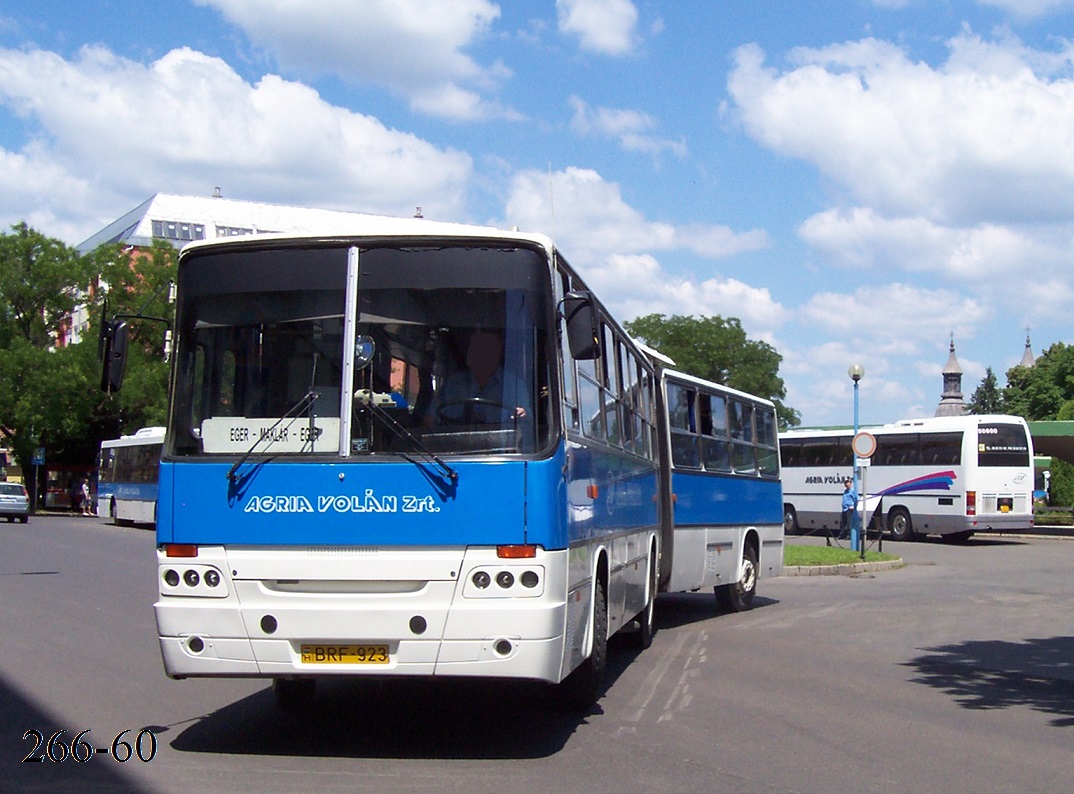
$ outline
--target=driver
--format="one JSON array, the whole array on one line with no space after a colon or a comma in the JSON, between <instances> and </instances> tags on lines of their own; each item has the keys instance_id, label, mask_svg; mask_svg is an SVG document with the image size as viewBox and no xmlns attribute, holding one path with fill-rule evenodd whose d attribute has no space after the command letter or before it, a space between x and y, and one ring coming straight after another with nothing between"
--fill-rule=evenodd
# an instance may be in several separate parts
<instances>
[{"instance_id":1,"label":"driver","mask_svg":"<svg viewBox=\"0 0 1074 794\"><path fill-rule=\"evenodd\" d=\"M424 422L429 428L438 424L502 423L523 420L531 414L528 389L522 380L504 370L502 366L503 344L499 334L487 331L476 331L470 338L466 359L466 367L450 375L437 392L425 416Z\"/></svg>"}]
</instances>

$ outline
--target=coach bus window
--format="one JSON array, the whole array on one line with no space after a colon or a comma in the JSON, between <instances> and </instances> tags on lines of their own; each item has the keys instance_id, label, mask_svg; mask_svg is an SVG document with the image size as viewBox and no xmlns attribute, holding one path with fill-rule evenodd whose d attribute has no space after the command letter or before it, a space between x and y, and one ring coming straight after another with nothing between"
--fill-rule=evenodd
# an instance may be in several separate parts
<instances>
[{"instance_id":1,"label":"coach bus window","mask_svg":"<svg viewBox=\"0 0 1074 794\"><path fill-rule=\"evenodd\" d=\"M876 465L890 466L911 465L920 465L921 459L917 434L883 434L877 436L877 449L874 455L876 459Z\"/></svg>"},{"instance_id":2,"label":"coach bus window","mask_svg":"<svg viewBox=\"0 0 1074 794\"><path fill-rule=\"evenodd\" d=\"M978 461L980 466L996 467L1001 466L1026 466L1031 465L1028 440L1025 431L1020 424L981 424L978 429Z\"/></svg>"},{"instance_id":3,"label":"coach bus window","mask_svg":"<svg viewBox=\"0 0 1074 794\"><path fill-rule=\"evenodd\" d=\"M961 451L963 440L963 432L951 432L949 433L928 433L920 435L920 448L921 462L926 465L952 466L961 464Z\"/></svg>"}]
</instances>

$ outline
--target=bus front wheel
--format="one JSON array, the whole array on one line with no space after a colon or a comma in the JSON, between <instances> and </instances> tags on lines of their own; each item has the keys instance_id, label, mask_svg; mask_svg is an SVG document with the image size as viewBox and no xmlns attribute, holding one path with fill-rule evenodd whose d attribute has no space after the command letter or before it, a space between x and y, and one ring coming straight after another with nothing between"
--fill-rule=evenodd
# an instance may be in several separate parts
<instances>
[{"instance_id":1,"label":"bus front wheel","mask_svg":"<svg viewBox=\"0 0 1074 794\"><path fill-rule=\"evenodd\" d=\"M912 521L909 512L904 508L893 508L888 515L888 530L893 540L900 541L909 541L915 539L915 534L913 528Z\"/></svg>"},{"instance_id":2,"label":"bus front wheel","mask_svg":"<svg viewBox=\"0 0 1074 794\"><path fill-rule=\"evenodd\" d=\"M572 711L587 711L598 701L603 683L607 659L607 630L608 624L606 588L602 581L596 580L591 629L593 633L592 648L590 655L558 685L558 693L561 706Z\"/></svg>"},{"instance_id":3,"label":"bus front wheel","mask_svg":"<svg viewBox=\"0 0 1074 794\"><path fill-rule=\"evenodd\" d=\"M742 612L750 609L757 589L758 567L758 559L757 554L752 545L747 544L744 549L740 576L737 582L715 587L715 594L718 605L723 611L732 612Z\"/></svg>"}]
</instances>

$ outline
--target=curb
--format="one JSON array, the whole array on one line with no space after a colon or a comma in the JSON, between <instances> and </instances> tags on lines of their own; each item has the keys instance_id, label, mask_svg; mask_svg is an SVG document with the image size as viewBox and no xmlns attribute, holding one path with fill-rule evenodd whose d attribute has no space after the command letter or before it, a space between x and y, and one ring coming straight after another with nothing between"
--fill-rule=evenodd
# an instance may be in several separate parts
<instances>
[{"instance_id":1,"label":"curb","mask_svg":"<svg viewBox=\"0 0 1074 794\"><path fill-rule=\"evenodd\" d=\"M897 569L905 566L905 562L901 559L878 562L864 562L834 565L790 566L784 566L782 576L852 576L867 573Z\"/></svg>"}]
</instances>

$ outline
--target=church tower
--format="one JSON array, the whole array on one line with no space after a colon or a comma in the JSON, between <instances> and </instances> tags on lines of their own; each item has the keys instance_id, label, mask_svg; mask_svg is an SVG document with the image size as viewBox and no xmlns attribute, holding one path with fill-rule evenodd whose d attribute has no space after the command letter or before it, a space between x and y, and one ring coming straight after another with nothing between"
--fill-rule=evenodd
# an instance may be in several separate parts
<instances>
[{"instance_id":1,"label":"church tower","mask_svg":"<svg viewBox=\"0 0 1074 794\"><path fill-rule=\"evenodd\" d=\"M1025 348L1022 359L1019 363L1019 366L1029 368L1033 367L1035 363L1035 358L1032 352L1028 326L1027 329Z\"/></svg>"},{"instance_id":2,"label":"church tower","mask_svg":"<svg viewBox=\"0 0 1074 794\"><path fill-rule=\"evenodd\" d=\"M961 387L963 372L957 361L952 333L951 337L949 358L943 370L943 390L940 401L934 416L961 416L967 413L968 407L964 401Z\"/></svg>"}]
</instances>

